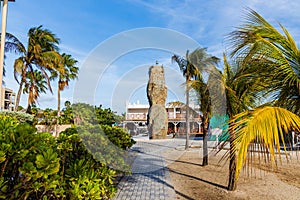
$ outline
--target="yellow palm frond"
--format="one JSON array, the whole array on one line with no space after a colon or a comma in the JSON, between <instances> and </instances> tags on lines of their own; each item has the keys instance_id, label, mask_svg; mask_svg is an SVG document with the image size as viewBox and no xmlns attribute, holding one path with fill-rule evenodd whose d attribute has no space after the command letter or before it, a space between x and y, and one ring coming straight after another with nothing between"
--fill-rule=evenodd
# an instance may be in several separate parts
<instances>
[{"instance_id":1,"label":"yellow palm frond","mask_svg":"<svg viewBox=\"0 0 300 200\"><path fill-rule=\"evenodd\" d=\"M236 132L236 137L233 142L237 155L236 178L238 178L241 169L246 162L247 156L250 152L249 149L249 145L255 143L263 152L261 153L270 155L270 159L264 160L272 162L270 163L275 163L275 155L277 152L281 160L280 147L280 143L281 141L283 146L286 153L286 149L284 141L284 134L288 133L288 131L293 130L300 131L300 117L289 111L282 108L276 107L269 107L267 106L258 108L252 111L247 111L239 114L234 117L230 122L231 125L229 129L230 132Z\"/></svg>"}]
</instances>

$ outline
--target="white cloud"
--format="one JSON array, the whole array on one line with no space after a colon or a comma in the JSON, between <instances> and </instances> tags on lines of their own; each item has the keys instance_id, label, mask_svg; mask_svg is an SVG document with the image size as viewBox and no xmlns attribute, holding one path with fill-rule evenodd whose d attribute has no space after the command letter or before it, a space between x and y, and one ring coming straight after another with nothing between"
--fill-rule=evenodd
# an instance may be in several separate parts
<instances>
[{"instance_id":1,"label":"white cloud","mask_svg":"<svg viewBox=\"0 0 300 200\"><path fill-rule=\"evenodd\" d=\"M168 28L177 30L189 35L197 40L203 47L207 47L217 54L217 56L221 56L226 47L223 45L224 41L224 37L232 31L244 21L245 9L248 7L255 10L274 25L278 27L277 24L278 21L287 27L296 40L300 40L299 31L299 19L300 1L278 0L271 1L252 0L246 1L234 0L226 1L212 0L208 1L200 0L165 1L155 0L150 1L142 0L128 0L129 2L146 7L157 16L160 16L165 22Z\"/></svg>"},{"instance_id":2,"label":"white cloud","mask_svg":"<svg viewBox=\"0 0 300 200\"><path fill-rule=\"evenodd\" d=\"M88 53L83 51L80 49L73 47L69 45L64 44L60 44L59 47L60 47L60 51L63 53L71 54L73 58L75 58L77 61L82 62L84 58L88 55Z\"/></svg>"},{"instance_id":3,"label":"white cloud","mask_svg":"<svg viewBox=\"0 0 300 200\"><path fill-rule=\"evenodd\" d=\"M67 12L57 17L63 17L61 21L51 15L56 12L52 10L46 16L44 12L49 8L43 7L33 16L27 14L41 6L35 3L28 8L29 12L16 12L18 8L29 4L20 1L10 5L8 26L8 30L16 35L22 42L27 43L27 30L43 22L46 27L52 30L62 38L61 51L71 54L75 59L79 60L78 66L88 65L92 66L85 73L86 82L74 81L67 90L62 92L63 101L68 100L72 101L74 94L73 89L75 84L82 84L83 91L78 96L91 97L93 101L107 105L111 105L112 95L121 84L125 84L120 88L127 86L131 89L131 98L136 98L144 94L141 86L147 83L148 67L157 61L162 64L173 69L181 75L177 66L170 62L170 56L175 52L169 52L168 56L164 51L151 52L144 49L144 53L130 52L123 54L129 42L132 50L141 44L151 48L151 44L142 40L151 38L154 34L154 40L150 41L152 45L163 44L167 41L166 36L145 31L142 38L136 37L125 32L120 34L128 40L116 40L105 48L103 52L94 53L95 58L87 60L88 49L114 32L143 25L143 23L136 24L134 19L127 27L127 22L119 25L116 20L119 16L116 12L116 19L103 19L107 16L103 13L97 13L87 10L75 19L90 19L80 22L75 20L70 22L74 15ZM150 22L144 22L145 26L149 24L155 26L159 20L159 26L178 31L193 38L203 47L208 47L208 53L222 58L222 53L228 50L224 38L228 34L243 22L246 7L252 8L278 28L277 22L281 22L290 32L296 41L300 41L299 17L300 1L280 0L267 1L257 0L230 0L226 1L216 0L137 0L126 0L130 3L141 7ZM56 108L56 94L42 94L39 101L41 106L48 105ZM176 46L177 54L184 56L187 48L182 40L176 40L176 37L172 37L172 43L167 45L171 49ZM5 79L8 87L17 90L18 86L14 80L11 71L13 62L7 59L7 69L8 73ZM147 66L139 77L129 76L129 72L142 65ZM22 103L26 105L26 95L22 95ZM106 68L105 73L99 74L99 68ZM123 106L122 99L117 99L118 104ZM170 84L182 84L182 80ZM93 30L96 24L101 28ZM55 4L61 4L61 1L54 1ZM108 66L100 66L105 62ZM52 105L48 102L52 99ZM124 88L122 92L127 92ZM115 35L108 39L112 39Z\"/></svg>"}]
</instances>

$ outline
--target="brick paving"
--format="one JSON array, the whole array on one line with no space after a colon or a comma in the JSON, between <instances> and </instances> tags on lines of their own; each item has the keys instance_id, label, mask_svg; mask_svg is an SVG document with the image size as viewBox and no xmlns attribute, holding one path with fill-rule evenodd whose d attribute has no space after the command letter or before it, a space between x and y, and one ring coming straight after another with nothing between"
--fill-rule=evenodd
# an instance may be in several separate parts
<instances>
[{"instance_id":1,"label":"brick paving","mask_svg":"<svg viewBox=\"0 0 300 200\"><path fill-rule=\"evenodd\" d=\"M180 139L150 140L145 137L135 138L137 142L131 149L131 152L135 154L135 159L132 165L132 174L123 177L118 185L118 191L114 199L115 200L172 200L176 199L175 191L171 180L169 171L166 167L166 160L163 153L169 150L171 151L180 146L184 146L186 140Z\"/></svg>"}]
</instances>

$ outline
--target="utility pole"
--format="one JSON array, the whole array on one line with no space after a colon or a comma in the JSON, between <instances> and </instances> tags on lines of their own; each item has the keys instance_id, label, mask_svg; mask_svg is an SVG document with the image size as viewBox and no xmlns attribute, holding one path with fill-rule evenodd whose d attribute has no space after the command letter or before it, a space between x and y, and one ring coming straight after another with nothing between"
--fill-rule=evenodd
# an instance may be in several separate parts
<instances>
[{"instance_id":1,"label":"utility pole","mask_svg":"<svg viewBox=\"0 0 300 200\"><path fill-rule=\"evenodd\" d=\"M0 110L2 110L3 109L2 104L3 103L2 100L4 97L1 95L5 92L3 92L2 84L3 80L3 76L4 58L4 53L5 41L6 31L7 17L8 5L8 1L14 2L16 0L0 0L3 1L2 12L1 32L0 52L0 101L1 105L0 106Z\"/></svg>"}]
</instances>

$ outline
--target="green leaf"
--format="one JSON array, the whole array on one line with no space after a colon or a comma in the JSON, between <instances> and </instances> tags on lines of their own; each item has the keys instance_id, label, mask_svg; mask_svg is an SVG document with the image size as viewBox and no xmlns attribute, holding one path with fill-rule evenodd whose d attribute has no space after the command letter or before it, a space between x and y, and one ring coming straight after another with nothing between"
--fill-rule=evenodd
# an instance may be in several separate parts
<instances>
[{"instance_id":1,"label":"green leaf","mask_svg":"<svg viewBox=\"0 0 300 200\"><path fill-rule=\"evenodd\" d=\"M6 159L6 155L4 151L0 151L0 163L4 162Z\"/></svg>"}]
</instances>

